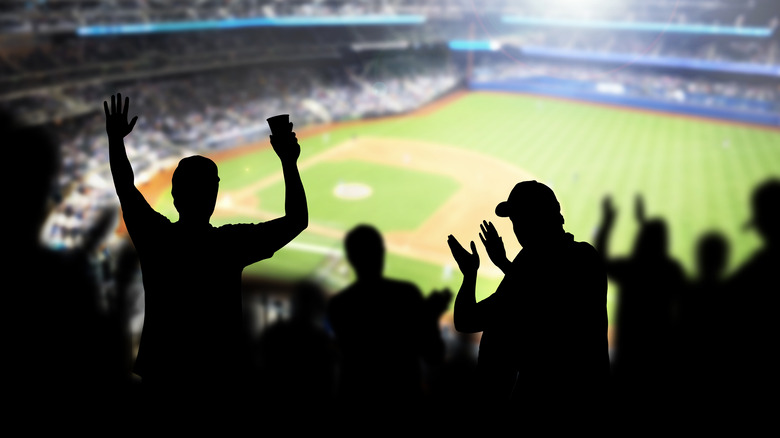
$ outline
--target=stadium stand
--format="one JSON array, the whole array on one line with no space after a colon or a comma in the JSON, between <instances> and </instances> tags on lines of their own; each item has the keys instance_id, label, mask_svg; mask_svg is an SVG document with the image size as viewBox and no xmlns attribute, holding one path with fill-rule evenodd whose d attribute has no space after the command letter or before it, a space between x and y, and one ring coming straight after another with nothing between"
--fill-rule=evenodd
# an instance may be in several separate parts
<instances>
[{"instance_id":1,"label":"stadium stand","mask_svg":"<svg viewBox=\"0 0 780 438\"><path fill-rule=\"evenodd\" d=\"M133 97L133 105L145 111L126 146L140 184L187 154L227 149L268 137L265 118L272 113L295 112L297 129L324 123L408 113L458 89L498 89L628 105L780 126L780 36L777 31L779 11L774 0L628 1L596 8L549 7L562 0L482 0L292 1L254 0L232 1L102 0L38 1L10 0L0 3L0 107L15 112L26 124L56 127L65 162L52 197L58 203L42 231L42 239L53 249L79 248L88 232L100 223L106 211L119 210L108 165L103 114L99 103L118 90ZM106 246L123 244L106 235Z\"/></svg>"}]
</instances>

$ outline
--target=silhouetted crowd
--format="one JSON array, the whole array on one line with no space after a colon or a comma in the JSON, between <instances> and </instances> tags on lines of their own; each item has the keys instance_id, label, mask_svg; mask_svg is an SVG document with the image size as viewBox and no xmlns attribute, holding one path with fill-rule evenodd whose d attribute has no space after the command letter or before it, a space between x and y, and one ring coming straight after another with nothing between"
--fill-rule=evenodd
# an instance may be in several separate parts
<instances>
[{"instance_id":1,"label":"silhouetted crowd","mask_svg":"<svg viewBox=\"0 0 780 438\"><path fill-rule=\"evenodd\" d=\"M44 401L65 401L74 410L110 405L124 409L173 409L169 404L231 406L269 406L319 410L342 406L407 410L422 406L497 406L517 404L537 410L573 409L596 413L608 410L732 408L749 409L775 394L777 369L776 269L780 266L780 179L773 178L756 188L751 199L752 219L746 226L759 233L764 245L731 275L725 276L730 243L720 233L703 234L697 245L697 278L689 281L668 250L669 231L663 218L647 218L641 196L637 198L633 219L640 225L631 255L621 258L609 256L609 238L618 214L609 196L602 205L602 220L594 247L563 231L564 220L552 190L534 181L520 182L496 209L496 216L510 219L523 251L507 256L491 222L483 222L480 237L492 262L507 275L493 296L477 303L473 293L480 261L473 240L467 250L452 235L447 242L465 278L453 304L456 335L446 343L441 323L451 306L453 293L447 290L424 293L412 282L383 276L385 247L380 233L368 223L352 229L344 239L347 258L356 273L355 282L329 299L320 285L303 280L294 290L291 315L252 338L241 324L240 273L244 266L270 257L305 228L308 222L305 197L295 165L300 150L290 123L271 126L272 145L281 160L287 186L286 215L270 222L213 227L208 224L219 180L215 163L198 156L182 159L173 178L174 202L182 217L174 224L152 210L135 188L122 139L132 131L136 118L128 122L127 106L113 98L105 107L112 171L133 245L115 259L116 294L107 304L96 288L102 269L93 262L99 244L88 236L78 250L56 251L40 245L40 230L49 208L49 193L60 164L57 145L43 129L22 127L8 114L0 121L7 163L16 163L4 173L6 187L23 184L26 190L8 190L8 207L14 211L6 269L8 277L20 279L6 293L6 344L3 365L6 394L16 396L20 409L35 409ZM136 364L128 332L129 304L124 286L140 257L146 291L146 323ZM607 357L606 278L615 281L620 287L613 358ZM554 306L560 315L546 321L537 309Z\"/></svg>"}]
</instances>

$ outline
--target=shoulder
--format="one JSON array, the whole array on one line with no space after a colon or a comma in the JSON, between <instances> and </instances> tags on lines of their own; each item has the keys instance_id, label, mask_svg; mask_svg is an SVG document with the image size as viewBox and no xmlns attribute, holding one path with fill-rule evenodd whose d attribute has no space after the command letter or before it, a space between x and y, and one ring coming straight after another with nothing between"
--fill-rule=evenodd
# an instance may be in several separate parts
<instances>
[{"instance_id":1,"label":"shoulder","mask_svg":"<svg viewBox=\"0 0 780 438\"><path fill-rule=\"evenodd\" d=\"M583 241L573 241L572 246L573 250L583 255L592 256L598 256L598 252L593 245L587 242Z\"/></svg>"},{"instance_id":2,"label":"shoulder","mask_svg":"<svg viewBox=\"0 0 780 438\"><path fill-rule=\"evenodd\" d=\"M581 241L572 241L569 247L570 254L578 260L593 264L602 264L602 256L594 246L587 242Z\"/></svg>"},{"instance_id":3,"label":"shoulder","mask_svg":"<svg viewBox=\"0 0 780 438\"><path fill-rule=\"evenodd\" d=\"M403 280L395 279L386 279L385 283L388 288L398 293L402 293L406 294L410 296L418 297L422 298L422 294L418 286L412 282Z\"/></svg>"},{"instance_id":4,"label":"shoulder","mask_svg":"<svg viewBox=\"0 0 780 438\"><path fill-rule=\"evenodd\" d=\"M352 300L352 295L354 294L352 285L336 293L331 297L329 298L327 306L329 311L337 310L346 305Z\"/></svg>"}]
</instances>

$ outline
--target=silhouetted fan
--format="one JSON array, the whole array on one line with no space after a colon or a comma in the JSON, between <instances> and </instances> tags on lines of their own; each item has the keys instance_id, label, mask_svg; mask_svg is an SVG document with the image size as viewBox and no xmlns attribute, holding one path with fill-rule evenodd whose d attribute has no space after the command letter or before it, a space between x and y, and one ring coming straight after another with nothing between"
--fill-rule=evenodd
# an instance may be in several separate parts
<instances>
[{"instance_id":1,"label":"silhouetted fan","mask_svg":"<svg viewBox=\"0 0 780 438\"><path fill-rule=\"evenodd\" d=\"M96 408L120 409L129 388L129 372L123 347L127 346L122 327L126 322L118 309L102 310L99 300L99 286L91 260L109 218L101 216L96 227L89 230L81 245L69 250L52 250L41 241L41 229L50 211L53 190L61 167L60 150L53 133L44 127L23 125L15 119L14 115L0 112L0 135L3 140L4 163L17 163L7 167L2 173L4 187L14 187L23 181L24 189L9 189L4 199L14 210L4 247L9 255L3 261L7 284L4 290L4 339L2 369L5 379L4 394L12 409L50 404L59 412L88 411L94 413Z\"/></svg>"},{"instance_id":2,"label":"silhouetted fan","mask_svg":"<svg viewBox=\"0 0 780 438\"><path fill-rule=\"evenodd\" d=\"M745 226L746 230L756 232L761 239L761 245L733 274L726 282L727 301L726 328L731 335L725 339L721 347L729 371L724 377L727 383L726 397L732 400L746 400L743 406L764 406L760 398L755 398L758 392L772 393L778 388L777 369L780 364L774 348L780 328L776 314L778 307L778 269L780 265L780 178L770 178L754 189L751 199L751 219Z\"/></svg>"},{"instance_id":3,"label":"silhouetted fan","mask_svg":"<svg viewBox=\"0 0 780 438\"><path fill-rule=\"evenodd\" d=\"M477 302L475 294L477 274L480 262L474 241L470 243L471 251L465 250L454 236L449 235L448 244L464 278L455 302L454 321L456 330L468 333L482 332L477 366L480 403L506 403L513 401L533 409L559 407L582 410L603 409L609 374L606 303L606 275L601 258L590 244L575 241L572 235L564 231L560 206L551 188L535 181L524 181L514 186L507 200L496 207L496 216L509 218L522 249L512 261L507 258L502 239L491 222L482 221L480 237L491 260L505 275L495 292L484 300Z\"/></svg>"},{"instance_id":4,"label":"silhouetted fan","mask_svg":"<svg viewBox=\"0 0 780 438\"><path fill-rule=\"evenodd\" d=\"M259 357L259 384L258 389L270 404L289 403L310 409L317 406L324 407L335 398L337 367L337 354L335 344L327 330L325 321L326 301L325 292L316 284L305 280L297 284L293 292L291 317L287 320L279 321L264 330L258 342L256 353Z\"/></svg>"},{"instance_id":5,"label":"silhouetted fan","mask_svg":"<svg viewBox=\"0 0 780 438\"><path fill-rule=\"evenodd\" d=\"M345 240L347 257L355 271L358 280L331 298L328 307L328 318L335 335L340 354L340 367L338 389L338 399L350 403L388 403L421 401L426 395L425 388L428 378L426 372L438 368L443 360L444 347L438 325L439 317L446 307L433 302L449 302L447 292L434 293L426 302L417 286L409 282L386 278L383 274L385 255L384 241L378 230L368 225L360 225L349 231ZM420 365L426 363L425 369Z\"/></svg>"},{"instance_id":6,"label":"silhouetted fan","mask_svg":"<svg viewBox=\"0 0 780 438\"><path fill-rule=\"evenodd\" d=\"M668 231L666 222L660 219L646 219L643 199L637 196L635 206L635 217L639 225L639 230L632 253L628 258L609 258L607 248L616 213L610 197L606 197L603 204L603 217L597 238L596 247L605 257L608 276L618 284L620 293L618 301L616 342L614 365L615 382L623 397L636 397L645 402L652 403L667 396L667 392L675 386L671 381L674 377L676 360L677 313L685 284L685 277L681 266L668 255Z\"/></svg>"},{"instance_id":7,"label":"silhouetted fan","mask_svg":"<svg viewBox=\"0 0 780 438\"><path fill-rule=\"evenodd\" d=\"M726 358L721 352L720 344L729 337L730 324L726 322L728 305L725 290L726 269L729 257L729 244L724 235L716 232L708 232L701 236L696 246L695 258L697 275L686 287L680 303L678 336L675 340L679 377L678 382L680 391L689 403L700 403L706 400L713 400L722 389L718 383L729 370L724 366Z\"/></svg>"},{"instance_id":8,"label":"silhouetted fan","mask_svg":"<svg viewBox=\"0 0 780 438\"><path fill-rule=\"evenodd\" d=\"M145 320L135 368L145 388L171 396L190 395L203 399L214 393L233 393L243 389L249 369L242 310L241 275L244 267L270 257L306 228L308 221L306 198L296 163L301 151L291 125L272 124L271 144L281 161L285 184L285 216L267 222L213 226L209 222L215 207L220 180L217 165L204 156L190 156L180 161L172 177L172 196L180 218L175 223L152 209L134 184L133 171L125 150L123 138L131 132L138 117L128 122L129 98L122 104L121 94L112 97L110 106L104 101L111 171L127 229L140 259L145 293Z\"/></svg>"}]
</instances>

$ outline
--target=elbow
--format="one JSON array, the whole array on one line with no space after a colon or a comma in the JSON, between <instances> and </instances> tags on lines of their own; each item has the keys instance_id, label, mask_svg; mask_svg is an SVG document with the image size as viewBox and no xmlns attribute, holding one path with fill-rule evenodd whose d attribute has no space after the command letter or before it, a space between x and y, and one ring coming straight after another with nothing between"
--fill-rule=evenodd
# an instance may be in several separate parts
<instances>
[{"instance_id":1,"label":"elbow","mask_svg":"<svg viewBox=\"0 0 780 438\"><path fill-rule=\"evenodd\" d=\"M295 219L293 225L298 234L299 234L305 230L308 226L309 225L309 221L308 214L307 214Z\"/></svg>"},{"instance_id":2,"label":"elbow","mask_svg":"<svg viewBox=\"0 0 780 438\"><path fill-rule=\"evenodd\" d=\"M304 217L305 218L296 218L288 217L289 222L287 226L290 234L290 240L300 235L308 226L308 219Z\"/></svg>"}]
</instances>

